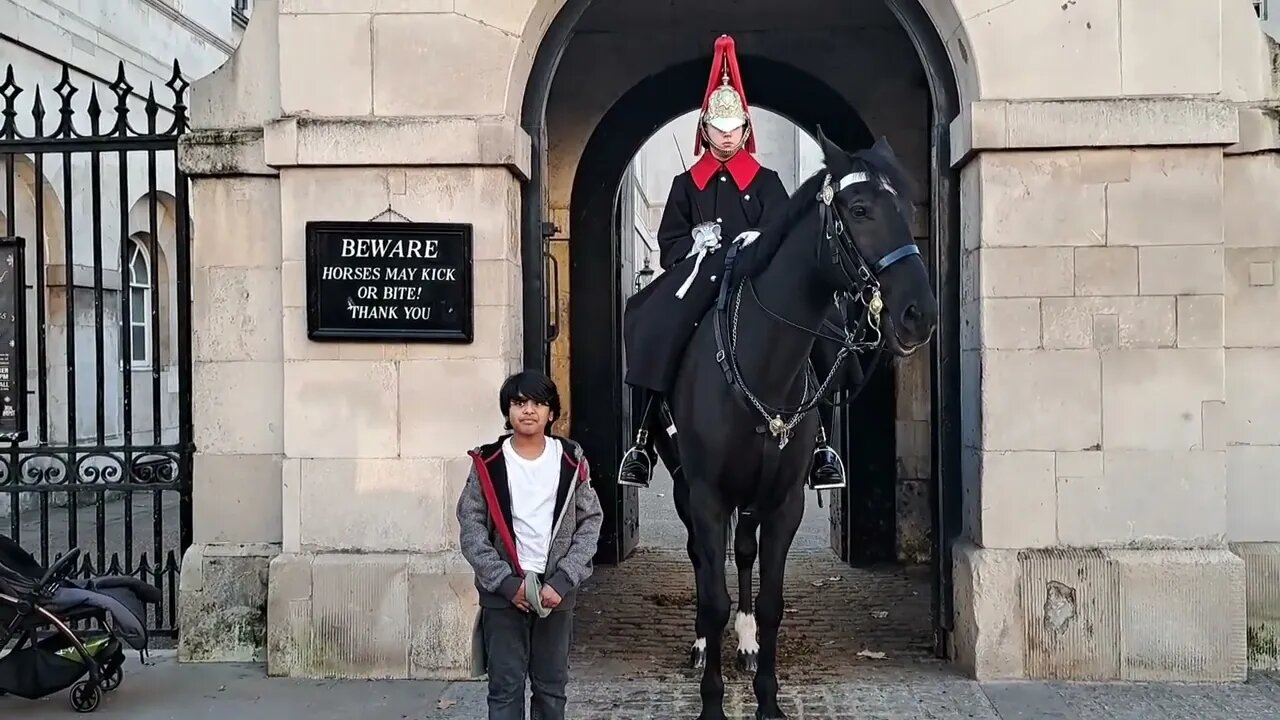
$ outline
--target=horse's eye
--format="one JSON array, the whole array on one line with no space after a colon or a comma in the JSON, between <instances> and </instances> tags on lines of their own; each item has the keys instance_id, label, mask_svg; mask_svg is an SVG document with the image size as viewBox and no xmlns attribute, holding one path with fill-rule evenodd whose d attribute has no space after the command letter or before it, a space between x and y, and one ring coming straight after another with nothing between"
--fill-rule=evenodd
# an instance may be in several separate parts
<instances>
[{"instance_id":1,"label":"horse's eye","mask_svg":"<svg viewBox=\"0 0 1280 720\"><path fill-rule=\"evenodd\" d=\"M851 208L851 213L854 218L865 218L867 215L867 211L865 207L861 205L856 205Z\"/></svg>"}]
</instances>

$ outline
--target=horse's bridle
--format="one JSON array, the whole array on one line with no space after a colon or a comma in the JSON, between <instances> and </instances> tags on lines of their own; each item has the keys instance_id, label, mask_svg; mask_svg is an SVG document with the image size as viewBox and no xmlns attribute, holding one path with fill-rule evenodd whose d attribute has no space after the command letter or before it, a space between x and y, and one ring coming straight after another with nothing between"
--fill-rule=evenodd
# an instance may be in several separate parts
<instances>
[{"instance_id":1,"label":"horse's bridle","mask_svg":"<svg viewBox=\"0 0 1280 720\"><path fill-rule=\"evenodd\" d=\"M716 359L729 383L745 401L764 417L766 424L756 428L759 433L768 432L778 439L779 449L785 447L796 424L825 398L831 385L850 353L870 349L879 349L883 342L880 326L880 314L883 309L879 279L881 273L898 261L921 253L915 242L909 242L888 253L873 263L868 263L859 250L834 201L839 193L860 183L877 182L882 189L897 195L892 186L878 175L862 171L850 171L833 186L831 174L827 174L816 197L828 253L822 254L823 246L819 244L820 262L829 258L830 264L847 283L847 289L835 293L833 299L843 318L843 338L831 336L801 326L768 309L760 300L750 278L743 281L734 292L728 343L726 347L723 325L726 320L726 303L730 277L724 279L715 317ZM744 286L750 286L754 300L767 315L798 330L842 345L828 376L820 383L812 399L808 397L811 372L806 372L804 398L800 407L790 411L768 406L751 392L741 375L735 355L739 311ZM850 330L848 317L843 300L858 301L865 309L855 330ZM856 267L856 279L849 271L845 258ZM867 341L869 331L875 335L873 340ZM833 327L829 321L824 321L823 327ZM791 415L790 420L783 420L783 415Z\"/></svg>"},{"instance_id":2,"label":"horse's bridle","mask_svg":"<svg viewBox=\"0 0 1280 720\"><path fill-rule=\"evenodd\" d=\"M834 201L839 193L855 185L874 182L886 191L896 196L896 190L885 180L868 172L850 172L842 177L836 185L832 186L831 175L827 175L816 199L820 202L819 212L830 253L830 262L839 272L850 288L858 288L856 293L844 291L844 296L862 298L878 330L879 313L884 308L880 295L879 275L896 262L921 253L915 242L906 243L883 256L873 264L869 264L857 248L855 240L847 230ZM851 276L842 259L842 255L857 267L858 279Z\"/></svg>"}]
</instances>

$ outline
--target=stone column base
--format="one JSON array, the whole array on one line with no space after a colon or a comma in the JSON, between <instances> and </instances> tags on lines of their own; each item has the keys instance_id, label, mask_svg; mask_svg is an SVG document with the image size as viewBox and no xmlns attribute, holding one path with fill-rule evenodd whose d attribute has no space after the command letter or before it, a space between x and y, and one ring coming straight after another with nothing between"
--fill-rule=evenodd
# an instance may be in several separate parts
<instances>
[{"instance_id":1,"label":"stone column base","mask_svg":"<svg viewBox=\"0 0 1280 720\"><path fill-rule=\"evenodd\" d=\"M1280 670L1280 542L1266 543L1236 543L1231 545L1231 550L1241 557L1245 566L1247 582L1247 644L1249 665L1254 670Z\"/></svg>"},{"instance_id":2,"label":"stone column base","mask_svg":"<svg viewBox=\"0 0 1280 720\"><path fill-rule=\"evenodd\" d=\"M272 676L323 678L470 680L471 676L471 638L478 605L471 568L457 553L426 554L302 554L282 554L271 560L267 606L267 672Z\"/></svg>"},{"instance_id":3,"label":"stone column base","mask_svg":"<svg viewBox=\"0 0 1280 720\"><path fill-rule=\"evenodd\" d=\"M267 624L267 594L268 566L272 557L280 552L279 544L197 544L189 548L183 557L178 590L178 621L179 633L178 658L180 662L259 662L263 661Z\"/></svg>"},{"instance_id":4,"label":"stone column base","mask_svg":"<svg viewBox=\"0 0 1280 720\"><path fill-rule=\"evenodd\" d=\"M1052 679L1093 681L1243 681L1247 677L1245 563L1228 549L1054 549L992 550L966 543L957 545L954 555L955 626L952 654L959 667L977 679Z\"/></svg>"}]
</instances>

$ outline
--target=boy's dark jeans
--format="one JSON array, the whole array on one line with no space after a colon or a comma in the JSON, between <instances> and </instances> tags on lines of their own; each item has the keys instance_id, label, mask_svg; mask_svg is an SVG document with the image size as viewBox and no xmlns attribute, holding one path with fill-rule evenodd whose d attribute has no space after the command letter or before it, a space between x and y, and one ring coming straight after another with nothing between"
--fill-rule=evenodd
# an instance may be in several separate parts
<instances>
[{"instance_id":1,"label":"boy's dark jeans","mask_svg":"<svg viewBox=\"0 0 1280 720\"><path fill-rule=\"evenodd\" d=\"M525 720L525 677L529 677L532 688L531 720L563 720L565 716L569 652L573 618L572 607L552 613L544 619L511 606L504 608L482 608L482 630L487 658L489 720Z\"/></svg>"}]
</instances>

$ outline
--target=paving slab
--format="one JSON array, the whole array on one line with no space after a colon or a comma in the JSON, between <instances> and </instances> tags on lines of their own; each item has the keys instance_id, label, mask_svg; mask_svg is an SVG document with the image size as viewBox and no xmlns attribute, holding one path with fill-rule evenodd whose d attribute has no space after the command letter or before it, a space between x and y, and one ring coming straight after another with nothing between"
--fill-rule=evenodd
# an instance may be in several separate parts
<instances>
[{"instance_id":1,"label":"paving slab","mask_svg":"<svg viewBox=\"0 0 1280 720\"><path fill-rule=\"evenodd\" d=\"M1269 677L1256 677L1242 684L1110 683L987 683L982 686L1002 720L1273 720L1280 717L1280 699L1275 682Z\"/></svg>"},{"instance_id":2,"label":"paving slab","mask_svg":"<svg viewBox=\"0 0 1280 720\"><path fill-rule=\"evenodd\" d=\"M412 720L431 717L449 683L441 682L389 680L385 681L311 680L268 677L262 664L179 664L172 652L149 658L150 666L141 666L135 653L129 652L124 669L124 678L120 688L104 696L98 709L90 715L72 711L66 690L36 701L0 696L0 718L7 720L52 720L56 718L99 718L107 720Z\"/></svg>"},{"instance_id":3,"label":"paving slab","mask_svg":"<svg viewBox=\"0 0 1280 720\"><path fill-rule=\"evenodd\" d=\"M1280 717L1280 681L1269 675L1257 676L1242 684L1214 685L1150 684L976 683L941 667L917 666L862 672L857 680L781 685L780 704L791 720L1149 720L1273 720ZM267 677L263 666L255 664L178 664L172 654L164 654L144 668L130 655L122 687L107 696L93 716L79 715L70 709L65 691L37 702L0 696L0 718L7 720L47 720L90 717L118 720L472 720L487 717L483 682L312 680ZM697 684L685 681L619 678L612 680L575 680L570 687L569 718L620 720L696 718L699 706ZM733 720L754 718L755 701L748 680L727 676L726 712Z\"/></svg>"}]
</instances>

